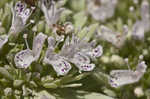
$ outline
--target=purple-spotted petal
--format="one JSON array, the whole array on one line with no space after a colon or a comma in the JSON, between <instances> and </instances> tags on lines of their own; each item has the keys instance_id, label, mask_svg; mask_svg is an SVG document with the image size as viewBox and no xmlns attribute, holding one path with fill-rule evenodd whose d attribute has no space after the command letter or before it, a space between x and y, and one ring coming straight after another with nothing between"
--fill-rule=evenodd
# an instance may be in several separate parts
<instances>
[{"instance_id":1,"label":"purple-spotted petal","mask_svg":"<svg viewBox=\"0 0 150 99\"><path fill-rule=\"evenodd\" d=\"M9 35L19 36L18 35L18 33L22 31L27 25L26 26L27 20L28 20L30 16L33 11L33 9L30 9L26 7L28 6L24 3L20 1L18 1L15 6L16 7L11 7L12 13L13 14L12 23L10 28Z\"/></svg>"},{"instance_id":2,"label":"purple-spotted petal","mask_svg":"<svg viewBox=\"0 0 150 99\"><path fill-rule=\"evenodd\" d=\"M27 49L25 50L23 50L19 52L15 55L14 61L17 68L25 68L29 67L31 63L35 60L33 54L31 50Z\"/></svg>"},{"instance_id":3,"label":"purple-spotted petal","mask_svg":"<svg viewBox=\"0 0 150 99\"><path fill-rule=\"evenodd\" d=\"M142 62L140 62L137 66L135 71L131 70L112 70L110 73L110 75L109 82L112 87L118 87L129 84L134 83L139 81L146 71L147 66L143 60Z\"/></svg>"},{"instance_id":4,"label":"purple-spotted petal","mask_svg":"<svg viewBox=\"0 0 150 99\"><path fill-rule=\"evenodd\" d=\"M61 75L66 75L71 69L71 64L65 60L61 58L58 59L50 62L56 72L58 76Z\"/></svg>"},{"instance_id":5,"label":"purple-spotted petal","mask_svg":"<svg viewBox=\"0 0 150 99\"><path fill-rule=\"evenodd\" d=\"M101 45L99 45L95 48L89 53L91 57L95 57L93 58L100 57L102 55L103 51L103 49Z\"/></svg>"},{"instance_id":6,"label":"purple-spotted petal","mask_svg":"<svg viewBox=\"0 0 150 99\"><path fill-rule=\"evenodd\" d=\"M27 8L28 9L25 9L21 16L22 18L23 23L26 24L27 19L28 19L31 14L31 9Z\"/></svg>"},{"instance_id":7,"label":"purple-spotted petal","mask_svg":"<svg viewBox=\"0 0 150 99\"><path fill-rule=\"evenodd\" d=\"M84 63L86 64L80 64L75 66L80 70L78 71L91 71L95 68L95 64L88 64Z\"/></svg>"},{"instance_id":8,"label":"purple-spotted petal","mask_svg":"<svg viewBox=\"0 0 150 99\"><path fill-rule=\"evenodd\" d=\"M72 58L72 62L76 64L80 63L83 64L81 63L85 63L89 64L90 62L90 61L89 57L82 53L79 52L75 54L73 60Z\"/></svg>"},{"instance_id":9,"label":"purple-spotted petal","mask_svg":"<svg viewBox=\"0 0 150 99\"><path fill-rule=\"evenodd\" d=\"M50 36L49 38L48 36L48 47L53 47L54 48L56 43L56 39L55 41L54 37Z\"/></svg>"},{"instance_id":10,"label":"purple-spotted petal","mask_svg":"<svg viewBox=\"0 0 150 99\"><path fill-rule=\"evenodd\" d=\"M24 11L26 7L26 4L21 2L22 1L18 1L15 6L15 9L16 15L22 15L22 14Z\"/></svg>"}]
</instances>

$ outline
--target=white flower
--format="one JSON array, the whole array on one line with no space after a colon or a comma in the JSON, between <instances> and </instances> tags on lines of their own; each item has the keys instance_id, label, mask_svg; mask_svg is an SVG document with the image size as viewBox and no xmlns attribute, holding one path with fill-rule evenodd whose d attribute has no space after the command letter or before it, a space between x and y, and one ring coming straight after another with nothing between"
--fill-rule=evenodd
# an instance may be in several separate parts
<instances>
[{"instance_id":1,"label":"white flower","mask_svg":"<svg viewBox=\"0 0 150 99\"><path fill-rule=\"evenodd\" d=\"M72 38L67 37L67 39L66 39L64 44L60 52L60 55L67 56L68 58L72 58L77 52L85 53L84 54L89 56L92 57L94 56L92 55L97 55L93 57L97 57L101 56L101 55L103 51L101 45L99 45L95 48L94 49L95 45L95 41L88 42L86 41L86 37L81 40L76 36L75 36L73 33ZM71 42L70 40L71 38Z\"/></svg>"},{"instance_id":2,"label":"white flower","mask_svg":"<svg viewBox=\"0 0 150 99\"><path fill-rule=\"evenodd\" d=\"M90 58L83 53L79 52L77 53L76 53L72 59L69 59L71 63L72 61L73 65L74 63L75 65L79 70L80 74L81 72L82 71L91 71L95 68L95 64L91 63L90 62Z\"/></svg>"},{"instance_id":3,"label":"white flower","mask_svg":"<svg viewBox=\"0 0 150 99\"><path fill-rule=\"evenodd\" d=\"M33 43L32 49L34 57L36 61L39 59L41 51L42 51L43 45L47 37L48 36L42 33L40 33L34 38Z\"/></svg>"},{"instance_id":4,"label":"white flower","mask_svg":"<svg viewBox=\"0 0 150 99\"><path fill-rule=\"evenodd\" d=\"M12 12L13 16L12 20L12 24L10 28L9 35L13 35L12 34L16 36L18 35L18 33L22 31L27 25L26 26L27 21L32 13L32 12L34 9L34 7L30 8L32 9L27 8L27 5L26 4L21 2L22 1L18 1L15 6L16 7L11 7Z\"/></svg>"},{"instance_id":5,"label":"white flower","mask_svg":"<svg viewBox=\"0 0 150 99\"><path fill-rule=\"evenodd\" d=\"M82 39L80 39L75 35L73 33L71 39L68 35L61 49L58 53L55 52L55 48L56 48L59 42L55 41L57 40L52 37L49 37L48 40L48 48L45 55L44 62L44 63L51 64L56 72L57 72L57 75L65 75L70 71L71 67L70 63L74 64L79 70L80 74L82 70L83 71L91 71L95 68L95 64L91 63L91 59L94 59L101 56L103 52L102 46L100 45L99 45L95 47L95 41L88 42L84 39L86 39L86 37ZM62 69L64 70L65 68L65 71L62 71ZM65 65L66 63L66 67Z\"/></svg>"},{"instance_id":6,"label":"white flower","mask_svg":"<svg viewBox=\"0 0 150 99\"><path fill-rule=\"evenodd\" d=\"M100 57L103 53L103 47L100 45L97 46L97 47L85 52L86 54L93 58L95 58Z\"/></svg>"},{"instance_id":7,"label":"white flower","mask_svg":"<svg viewBox=\"0 0 150 99\"><path fill-rule=\"evenodd\" d=\"M143 1L141 5L141 18L143 23L144 31L146 32L150 31L150 27L149 29L150 25L150 6L148 1L147 0L143 0Z\"/></svg>"},{"instance_id":8,"label":"white flower","mask_svg":"<svg viewBox=\"0 0 150 99\"><path fill-rule=\"evenodd\" d=\"M61 56L60 56L56 53L54 52L56 45L55 47L56 42L54 38L53 37L49 37L48 40L48 49L47 49L45 57L43 61L44 63L51 64L54 69L59 77L59 75L66 75L71 69L72 68L70 63L65 60L65 57Z\"/></svg>"},{"instance_id":9,"label":"white flower","mask_svg":"<svg viewBox=\"0 0 150 99\"><path fill-rule=\"evenodd\" d=\"M144 40L144 34L149 31L150 31L150 27L149 29L150 25L150 6L147 0L143 0L143 1L141 5L140 16L141 14L141 20L137 20L133 26L132 30L132 34L133 38L141 40Z\"/></svg>"},{"instance_id":10,"label":"white flower","mask_svg":"<svg viewBox=\"0 0 150 99\"><path fill-rule=\"evenodd\" d=\"M102 45L98 45L96 48L92 48L95 46L95 41L89 42L88 42L84 39L86 39L86 37L81 40L76 36L74 34L71 39L71 42L69 38L69 36L66 40L59 54L62 56L65 56L66 59L72 63L76 65L75 66L79 69L79 72L84 71L92 71L94 69L95 65L96 64L91 63L91 60L89 59L95 59L93 58L100 57L102 55L103 51L102 47L100 46Z\"/></svg>"},{"instance_id":11,"label":"white flower","mask_svg":"<svg viewBox=\"0 0 150 99\"><path fill-rule=\"evenodd\" d=\"M119 48L122 47L126 40L128 32L128 30L126 26L124 26L123 33L121 33L115 32L108 28L104 26L101 26L100 29L102 30L98 31L97 37L98 35L98 39L99 38L103 40L105 40L110 43L111 43L115 46Z\"/></svg>"},{"instance_id":12,"label":"white flower","mask_svg":"<svg viewBox=\"0 0 150 99\"><path fill-rule=\"evenodd\" d=\"M142 97L144 94L143 88L141 87L136 87L134 90L134 94L138 97Z\"/></svg>"},{"instance_id":13,"label":"white flower","mask_svg":"<svg viewBox=\"0 0 150 99\"><path fill-rule=\"evenodd\" d=\"M144 29L144 25L143 21L138 21L140 20L136 21L137 22L133 25L132 30L132 35L134 39L144 40L144 31L145 33Z\"/></svg>"},{"instance_id":14,"label":"white flower","mask_svg":"<svg viewBox=\"0 0 150 99\"><path fill-rule=\"evenodd\" d=\"M56 56L56 53L54 52L55 48L56 42L54 38L50 36L49 38L48 36L48 47L46 52L45 55L43 62L45 63L49 63L49 61L54 60Z\"/></svg>"},{"instance_id":15,"label":"white flower","mask_svg":"<svg viewBox=\"0 0 150 99\"><path fill-rule=\"evenodd\" d=\"M94 19L99 21L103 22L107 19L112 17L114 15L115 9L117 2L117 0L88 0L87 5L88 11Z\"/></svg>"},{"instance_id":16,"label":"white flower","mask_svg":"<svg viewBox=\"0 0 150 99\"><path fill-rule=\"evenodd\" d=\"M142 2L140 12L142 21L143 20L150 20L150 6L148 1L147 0L143 0Z\"/></svg>"},{"instance_id":17,"label":"white flower","mask_svg":"<svg viewBox=\"0 0 150 99\"><path fill-rule=\"evenodd\" d=\"M73 57L76 52L77 54L78 48L77 46L78 42L78 37L77 39L74 35L71 40L70 42L70 37L68 36L65 41L63 47L62 46L61 50L59 54L62 56L66 56L68 58L72 58Z\"/></svg>"},{"instance_id":18,"label":"white flower","mask_svg":"<svg viewBox=\"0 0 150 99\"><path fill-rule=\"evenodd\" d=\"M29 49L28 44L27 45L27 49L25 50L23 50L19 52L15 55L14 61L16 65L17 68L26 68L30 66L33 61L37 61L39 59L40 55L44 42L47 37L45 34L41 33L40 33L34 38L33 43L33 45L32 50ZM25 42L27 43L27 41Z\"/></svg>"},{"instance_id":19,"label":"white flower","mask_svg":"<svg viewBox=\"0 0 150 99\"><path fill-rule=\"evenodd\" d=\"M70 63L68 62L64 59L62 58L64 57L56 57L58 58L54 60L50 60L49 63L50 64L52 65L54 69L57 73L58 77L60 75L66 75L70 70L72 68Z\"/></svg>"},{"instance_id":20,"label":"white flower","mask_svg":"<svg viewBox=\"0 0 150 99\"><path fill-rule=\"evenodd\" d=\"M64 8L58 8L56 7L56 3L52 0L40 0L39 2L41 10L43 11L46 21L50 28L51 27L52 28L54 24L56 24L58 21L62 12L63 10L64 12Z\"/></svg>"},{"instance_id":21,"label":"white flower","mask_svg":"<svg viewBox=\"0 0 150 99\"><path fill-rule=\"evenodd\" d=\"M138 63L135 71L131 70L112 70L110 73L110 79L109 80L111 81L109 82L112 87L118 87L129 84L137 82L140 80L146 71L147 65L146 66L145 61L142 61Z\"/></svg>"}]
</instances>

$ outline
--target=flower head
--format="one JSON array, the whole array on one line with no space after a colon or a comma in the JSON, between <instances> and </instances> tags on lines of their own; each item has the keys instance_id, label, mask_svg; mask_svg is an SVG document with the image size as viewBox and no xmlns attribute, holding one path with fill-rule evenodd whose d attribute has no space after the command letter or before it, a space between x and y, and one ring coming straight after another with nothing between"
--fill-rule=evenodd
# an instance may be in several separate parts
<instances>
[{"instance_id":1,"label":"flower head","mask_svg":"<svg viewBox=\"0 0 150 99\"><path fill-rule=\"evenodd\" d=\"M34 9L34 7L31 7L31 9L26 7L28 6L26 4L21 2L22 1L18 1L15 6L16 7L11 7L12 12L13 16L12 20L12 24L10 28L9 35L13 34L13 35L17 36L19 32L21 32L27 25L26 26L27 21L32 13L32 12Z\"/></svg>"},{"instance_id":2,"label":"flower head","mask_svg":"<svg viewBox=\"0 0 150 99\"><path fill-rule=\"evenodd\" d=\"M111 18L114 14L115 9L117 2L117 0L88 0L87 5L88 11L94 19L100 21L104 22L106 19Z\"/></svg>"},{"instance_id":3,"label":"flower head","mask_svg":"<svg viewBox=\"0 0 150 99\"><path fill-rule=\"evenodd\" d=\"M28 43L27 45L27 49L25 50L23 50L19 52L15 55L14 61L16 65L16 67L21 68L26 68L30 66L33 61L37 61L39 59L40 55L44 42L47 37L47 36L42 33L40 33L34 38L33 42L33 46L32 50L28 48Z\"/></svg>"},{"instance_id":4,"label":"flower head","mask_svg":"<svg viewBox=\"0 0 150 99\"><path fill-rule=\"evenodd\" d=\"M124 26L123 29L123 33L121 33L115 32L108 28L109 27L101 26L100 29L102 30L98 31L97 37L98 35L98 39L99 38L103 40L105 40L110 43L111 43L115 46L119 48L122 47L126 40L128 32L128 30L127 26Z\"/></svg>"},{"instance_id":5,"label":"flower head","mask_svg":"<svg viewBox=\"0 0 150 99\"><path fill-rule=\"evenodd\" d=\"M40 4L39 2L40 6L40 7L44 14L46 21L50 28L51 27L52 28L54 24L56 24L58 21L62 12L63 10L64 12L64 8L58 8L56 7L56 3L52 0L40 0Z\"/></svg>"},{"instance_id":6,"label":"flower head","mask_svg":"<svg viewBox=\"0 0 150 99\"><path fill-rule=\"evenodd\" d=\"M47 49L45 57L43 61L48 64L51 64L54 69L59 77L59 75L65 75L69 72L71 68L71 64L70 63L66 61L65 57L59 55L54 51L56 46L56 42L54 38L53 37L49 37L48 40L48 49Z\"/></svg>"},{"instance_id":7,"label":"flower head","mask_svg":"<svg viewBox=\"0 0 150 99\"><path fill-rule=\"evenodd\" d=\"M133 26L132 30L132 34L133 38L141 40L144 40L144 36L145 32L146 32L150 31L150 27L149 29L150 25L150 9L149 11L150 7L150 6L147 0L143 0L142 4L141 5L140 16L141 14L141 20L137 20Z\"/></svg>"},{"instance_id":8,"label":"flower head","mask_svg":"<svg viewBox=\"0 0 150 99\"><path fill-rule=\"evenodd\" d=\"M52 65L55 70L56 71L58 75L64 75L68 73L71 68L71 65L68 65L71 63L75 65L79 70L79 72L84 71L92 71L94 69L95 65L96 64L91 63L91 59L95 59L96 57L100 57L102 55L103 51L101 44L96 47L94 46L96 45L92 43L94 42L88 42L83 39L82 40L77 37L78 36L72 35L72 38L71 38L68 36L65 41L64 44L61 49L57 54L55 51L55 49L57 46L56 40L52 37L49 37L48 40L49 45L47 51L46 50L46 55L44 59L44 62ZM64 65L60 65L66 70L65 72L60 70L56 70L56 66L57 67L58 67L57 62L62 61L63 60L65 65L65 63L69 64L65 66ZM60 67L57 69L61 69ZM68 67L67 68L67 69L64 68Z\"/></svg>"},{"instance_id":9,"label":"flower head","mask_svg":"<svg viewBox=\"0 0 150 99\"><path fill-rule=\"evenodd\" d=\"M144 32L145 34L144 25L145 23L143 21L139 20L137 20L133 26L132 29L132 35L134 39L136 39L143 40L144 38Z\"/></svg>"},{"instance_id":10,"label":"flower head","mask_svg":"<svg viewBox=\"0 0 150 99\"><path fill-rule=\"evenodd\" d=\"M143 0L141 6L140 13L141 11L140 15L141 13L141 19L144 20L150 20L150 6L148 1L147 0Z\"/></svg>"},{"instance_id":11,"label":"flower head","mask_svg":"<svg viewBox=\"0 0 150 99\"><path fill-rule=\"evenodd\" d=\"M95 65L96 64L91 63L91 59L93 59L97 57L100 57L102 55L103 51L101 44L100 46L99 44L96 48L95 45L95 41L87 42L85 39L86 37L82 39L80 39L76 36L74 35L73 34L72 39L71 41L67 40L70 38L66 39L66 41L62 49L61 50L60 55L63 55L68 56L68 61L69 61L74 64L78 67L80 72L83 71L92 71L94 69Z\"/></svg>"}]
</instances>

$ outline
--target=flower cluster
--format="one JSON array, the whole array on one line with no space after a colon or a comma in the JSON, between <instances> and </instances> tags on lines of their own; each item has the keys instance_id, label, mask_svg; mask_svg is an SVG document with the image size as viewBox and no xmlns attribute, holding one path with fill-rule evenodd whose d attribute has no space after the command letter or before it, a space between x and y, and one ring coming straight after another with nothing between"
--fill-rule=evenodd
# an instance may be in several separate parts
<instances>
[{"instance_id":1,"label":"flower cluster","mask_svg":"<svg viewBox=\"0 0 150 99\"><path fill-rule=\"evenodd\" d=\"M88 11L94 19L99 21L104 22L107 20L105 19L111 18L114 14L114 10L115 12L116 5L118 1L116 0L88 0L87 4L88 6L87 5L88 10L87 8Z\"/></svg>"},{"instance_id":2,"label":"flower cluster","mask_svg":"<svg viewBox=\"0 0 150 99\"><path fill-rule=\"evenodd\" d=\"M126 96L126 92L119 89L119 87L139 82L133 86L126 87L131 89L132 93L128 92L130 99L130 94L136 94L131 97L141 97L145 99L147 89L149 97L150 90L144 86L149 86L150 77L147 71L149 71L148 67L150 55L149 54L150 50L149 46L150 40L150 35L147 33L150 32L150 4L148 0L138 1L140 0L134 0L130 2L120 0L20 0L18 1L11 1L8 3L0 3L0 7L5 7L0 9L0 82L0 97L8 99L33 98L37 99L46 98L55 99L55 97L61 97L60 92L63 96L64 94L62 90L66 87L78 87L85 83L91 86L90 88L96 92L101 91L106 95L102 95L96 99L105 99L105 96L109 99L113 99L111 97L122 99ZM31 18L35 20L29 20L34 11L35 15ZM89 82L89 80L95 80L97 83ZM76 94L80 93L78 89L76 90ZM128 69L125 69L124 65L128 66ZM101 89L95 87L99 86L100 85ZM118 96L118 92L115 88L120 91ZM36 24L29 25L34 22ZM83 99L87 99L89 98L83 97ZM86 77L87 77L85 80L81 80ZM50 89L55 89L57 90L48 90ZM70 99L75 98L71 96ZM129 90L124 87L123 89ZM51 92L54 96L50 95ZM86 76L91 75L90 77ZM58 87L59 91L57 91Z\"/></svg>"},{"instance_id":3,"label":"flower cluster","mask_svg":"<svg viewBox=\"0 0 150 99\"><path fill-rule=\"evenodd\" d=\"M59 8L56 6L56 2L55 2L52 0L40 0L39 3L39 5L44 14L46 21L50 28L52 28L54 24L56 24L58 21L62 12L64 11L64 8Z\"/></svg>"},{"instance_id":4,"label":"flower cluster","mask_svg":"<svg viewBox=\"0 0 150 99\"><path fill-rule=\"evenodd\" d=\"M102 55L103 50L101 45L96 46L98 47L93 47L95 46L94 41L89 43L84 40L85 39L80 40L77 36L73 35L70 42L70 37L68 36L65 41L64 44L59 53L57 53L56 54L55 49L57 46L58 45L53 37L49 37L48 40L48 48L46 52L46 57L45 55L44 62L50 64L51 64L59 76L60 75L64 75L68 73L71 68L70 62L71 63L73 63L79 70L79 72L84 71L92 71L94 69L95 65L96 64L91 63L90 58L93 59Z\"/></svg>"},{"instance_id":5,"label":"flower cluster","mask_svg":"<svg viewBox=\"0 0 150 99\"><path fill-rule=\"evenodd\" d=\"M123 33L115 32L108 28L109 27L102 26L100 27L100 31L97 31L97 35L96 35L98 39L104 40L110 43L111 43L118 48L122 47L124 44L127 38L128 32L128 27L125 25L123 28Z\"/></svg>"},{"instance_id":6,"label":"flower cluster","mask_svg":"<svg viewBox=\"0 0 150 99\"><path fill-rule=\"evenodd\" d=\"M65 9L61 8L57 8L55 2L50 0L42 0L44 1L39 1L40 7L43 12L45 16L46 21L50 28L53 28L54 37L52 36L46 37L48 36L40 32L33 40L33 45L32 50L28 47L27 39L25 39L27 47L27 49L21 51L16 54L14 60L17 68L28 68L32 63L33 62L38 60L40 56L42 49L42 48L47 37L48 46L47 50L43 59L43 63L45 63L51 65L56 72L59 77L59 75L63 76L67 74L68 74L72 67L72 64L78 68L80 73L83 71L91 71L95 68L95 64L93 62L96 58L101 56L103 52L103 48L100 44L96 46L96 41L94 40L88 42L86 36L82 37L84 38L80 38L79 39L78 34L74 34L74 28L72 24L67 22L64 26L64 27L57 25L57 21L59 20L61 12ZM142 71L138 69L138 68L142 68L145 70L146 66L144 61L143 61L138 64L136 71L126 70L113 70L110 74L111 78L110 79L110 84L114 87L122 86L123 85L136 82L141 78L145 71ZM105 40L111 43L115 46L119 48L123 45L126 40L129 30L128 32L128 27L125 25L123 28L123 33L114 32L110 29L102 25L100 27L100 31L97 31L97 37L103 40ZM31 14L30 10L26 8L26 5L20 2L18 2L15 7L15 13L17 14L14 14L13 18L14 20L16 16L23 20L21 21L17 21L23 23L23 25L25 25L27 20ZM98 2L99 5L95 5L96 7L100 6L99 10L103 9L103 7L108 8L106 7L110 7L110 5L114 5L113 7L115 8L115 3L116 5L117 1L109 2L109 3L105 1L97 1L99 0L93 2ZM149 12L147 11L148 5L144 2L142 4L141 11L142 9L145 13ZM111 16L109 14L107 17L103 15L103 18L99 18L99 20L104 21ZM147 19L148 21L149 17L148 15L143 15L142 18L142 22ZM60 48L58 46L60 42L64 42L62 47ZM129 78L131 79L125 83L123 80ZM72 35L68 35L64 37L68 33L72 33ZM11 28L15 26L14 23L11 27ZM106 10L104 14L105 15L107 15ZM132 78L132 76L136 76L136 78ZM112 9L112 14L114 11L114 9ZM94 13L97 14L101 14L102 12L100 13ZM56 51L59 48L60 50L56 52ZM61 34L62 32L65 33L65 34ZM59 35L58 33L59 31L60 33ZM87 1L90 2L92 1ZM125 75L128 74L130 75Z\"/></svg>"},{"instance_id":7,"label":"flower cluster","mask_svg":"<svg viewBox=\"0 0 150 99\"><path fill-rule=\"evenodd\" d=\"M71 63L75 65L75 66L79 68L79 72L84 71L91 71L94 69L95 65L94 63L91 63L91 58L93 61L96 57L100 57L102 55L103 51L102 46L100 45L96 46L95 43L96 43L94 40L89 43L84 38L81 40L76 36L73 34L71 38L68 35L67 37L62 48L61 48L60 52L56 53L55 50L60 42L64 41L64 35L59 36L57 33L58 26L55 26L55 25L58 20L60 16L60 13L64 10L62 9L57 9L55 3L56 2L51 1L43 0L45 1L40 1L42 12L43 10L46 19L49 26L54 28L53 31L55 35L56 38L52 37L53 36L48 37L48 46L43 62L48 64L52 65L54 69L57 73L57 75L65 75L69 72L72 67L71 68ZM21 51L16 54L14 60L17 68L26 68L30 66L33 61L37 61L39 58L44 42L47 37L45 34L41 33L40 33L34 38L33 43L32 51L28 46L27 40L25 39L26 41L27 49ZM25 10L26 7L20 2L19 1L16 5L15 10L17 14L14 14L21 18L23 23L25 24L30 14L28 9ZM64 27L64 32L68 33L74 30L72 26L71 23L66 23ZM27 12L29 13L25 13L26 12Z\"/></svg>"},{"instance_id":8,"label":"flower cluster","mask_svg":"<svg viewBox=\"0 0 150 99\"><path fill-rule=\"evenodd\" d=\"M31 9L26 7L28 6L26 4L21 2L22 1L18 1L15 6L16 7L11 7L12 12L13 16L12 20L12 24L10 28L9 35L19 36L18 35L18 33L22 31L22 30L28 26L27 21L31 15L33 11L35 8L36 7L31 7ZM32 20L31 23L33 22Z\"/></svg>"},{"instance_id":9,"label":"flower cluster","mask_svg":"<svg viewBox=\"0 0 150 99\"><path fill-rule=\"evenodd\" d=\"M149 30L150 32L150 27L149 29L150 25L150 6L147 0L143 0L141 6L140 12L141 20L137 20L133 26L132 32L133 38L141 40L145 39L144 38L144 33L148 32Z\"/></svg>"},{"instance_id":10,"label":"flower cluster","mask_svg":"<svg viewBox=\"0 0 150 99\"><path fill-rule=\"evenodd\" d=\"M59 53L56 53L55 51L55 47L56 49L59 43L60 42L56 42L56 39L52 37L53 36L48 37L48 46L43 62L49 64L51 64L56 72L57 72L57 75L66 75L69 71L71 68L71 63L75 64L79 69L80 73L82 71L91 71L94 69L95 65L96 64L91 63L90 59L94 59L101 56L103 52L102 46L100 45L99 45L95 47L95 41L93 41L89 43L84 40L85 39L80 40L77 36L73 35L71 39L69 36L68 36L65 41L64 44ZM33 43L33 47L31 51L29 48L28 48L19 52L15 55L15 60L14 58L15 63L18 68L26 68L30 66L32 62L38 60L42 47L47 36L41 33L40 33L34 38Z\"/></svg>"}]
</instances>

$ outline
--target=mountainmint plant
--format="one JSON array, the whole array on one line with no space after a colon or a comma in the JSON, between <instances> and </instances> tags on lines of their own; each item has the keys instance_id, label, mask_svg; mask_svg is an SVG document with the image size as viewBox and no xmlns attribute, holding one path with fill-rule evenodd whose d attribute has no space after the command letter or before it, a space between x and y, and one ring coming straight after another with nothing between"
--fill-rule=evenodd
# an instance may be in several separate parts
<instances>
[{"instance_id":1,"label":"mountainmint plant","mask_svg":"<svg viewBox=\"0 0 150 99\"><path fill-rule=\"evenodd\" d=\"M1 0L0 3L0 99L150 99L150 75L149 71L150 59L150 46L149 48L150 40L150 0Z\"/></svg>"}]
</instances>

